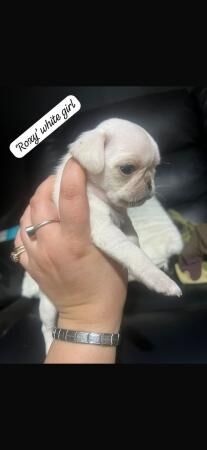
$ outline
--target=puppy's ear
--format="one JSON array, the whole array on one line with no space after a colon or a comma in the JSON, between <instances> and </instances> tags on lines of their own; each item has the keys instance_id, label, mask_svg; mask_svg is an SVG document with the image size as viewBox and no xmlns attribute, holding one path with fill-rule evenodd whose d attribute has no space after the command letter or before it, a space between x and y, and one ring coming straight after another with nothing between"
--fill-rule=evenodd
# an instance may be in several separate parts
<instances>
[{"instance_id":1,"label":"puppy's ear","mask_svg":"<svg viewBox=\"0 0 207 450\"><path fill-rule=\"evenodd\" d=\"M100 130L92 130L84 133L73 143L69 145L70 152L75 159L89 172L93 174L98 174L102 172L104 168L104 145L106 137L104 131Z\"/></svg>"}]
</instances>

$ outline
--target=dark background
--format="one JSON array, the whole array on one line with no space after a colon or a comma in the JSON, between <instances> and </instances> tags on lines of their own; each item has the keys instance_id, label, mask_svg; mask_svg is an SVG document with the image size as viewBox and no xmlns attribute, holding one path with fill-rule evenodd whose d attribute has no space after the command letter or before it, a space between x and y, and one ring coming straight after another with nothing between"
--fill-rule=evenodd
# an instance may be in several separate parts
<instances>
[{"instance_id":1,"label":"dark background","mask_svg":"<svg viewBox=\"0 0 207 450\"><path fill-rule=\"evenodd\" d=\"M181 86L92 86L61 86L47 87L35 86L33 87L23 86L17 87L1 87L1 98L2 102L1 113L1 119L2 129L9 142L11 142L36 121L40 118L67 96L71 94L75 95L79 100L81 104L81 110L86 111L98 107L102 107L108 104L151 93L162 92L181 88ZM186 88L191 90L191 87Z\"/></svg>"}]
</instances>

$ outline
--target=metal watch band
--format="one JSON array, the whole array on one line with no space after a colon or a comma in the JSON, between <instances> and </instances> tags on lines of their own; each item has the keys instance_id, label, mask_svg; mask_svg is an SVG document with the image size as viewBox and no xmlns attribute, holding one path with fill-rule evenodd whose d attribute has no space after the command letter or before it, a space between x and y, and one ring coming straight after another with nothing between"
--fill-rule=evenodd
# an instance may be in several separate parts
<instances>
[{"instance_id":1,"label":"metal watch band","mask_svg":"<svg viewBox=\"0 0 207 450\"><path fill-rule=\"evenodd\" d=\"M53 339L67 342L87 344L91 344L105 346L118 346L120 334L118 333L105 333L87 332L70 330L54 327L52 333Z\"/></svg>"}]
</instances>

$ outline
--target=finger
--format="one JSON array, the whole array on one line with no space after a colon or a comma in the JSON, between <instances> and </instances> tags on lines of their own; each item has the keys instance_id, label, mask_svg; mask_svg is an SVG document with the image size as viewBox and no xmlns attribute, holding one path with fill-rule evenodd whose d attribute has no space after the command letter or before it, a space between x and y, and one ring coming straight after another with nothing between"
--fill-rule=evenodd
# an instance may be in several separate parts
<instances>
[{"instance_id":1,"label":"finger","mask_svg":"<svg viewBox=\"0 0 207 450\"><path fill-rule=\"evenodd\" d=\"M28 266L29 260L28 255L25 248L25 250L19 257L19 263L23 266L25 270L28 270ZM15 240L14 245L15 248L19 246L22 246L23 244L20 233L20 230L18 230Z\"/></svg>"},{"instance_id":2,"label":"finger","mask_svg":"<svg viewBox=\"0 0 207 450\"><path fill-rule=\"evenodd\" d=\"M31 216L31 209L30 205L28 205L22 216L20 220L20 237L22 242L26 249L28 255L29 255L35 252L34 251L37 245L36 239L31 239L27 233L26 231L26 227L30 225L31 225L32 221Z\"/></svg>"},{"instance_id":3,"label":"finger","mask_svg":"<svg viewBox=\"0 0 207 450\"><path fill-rule=\"evenodd\" d=\"M59 203L59 212L61 224L62 227L67 234L71 234L75 237L82 240L84 239L89 240L90 233L90 229L89 208L86 187L86 176L84 171L77 162L72 159L70 159L67 163L64 169L61 181Z\"/></svg>"},{"instance_id":4,"label":"finger","mask_svg":"<svg viewBox=\"0 0 207 450\"><path fill-rule=\"evenodd\" d=\"M46 220L59 220L59 216L58 211L53 201L54 180L55 178L54 176L50 176L38 187L35 193L30 202L31 212L31 223L25 226L36 225ZM42 241L49 238L52 240L56 233L60 231L60 223L50 223L38 229L35 234L37 240Z\"/></svg>"}]
</instances>

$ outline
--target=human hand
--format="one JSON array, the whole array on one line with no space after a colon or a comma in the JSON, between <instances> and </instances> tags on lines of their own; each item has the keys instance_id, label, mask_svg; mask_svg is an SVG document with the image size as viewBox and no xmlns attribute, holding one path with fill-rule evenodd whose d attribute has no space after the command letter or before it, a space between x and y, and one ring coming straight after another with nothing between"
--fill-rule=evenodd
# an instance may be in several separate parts
<instances>
[{"instance_id":1,"label":"human hand","mask_svg":"<svg viewBox=\"0 0 207 450\"><path fill-rule=\"evenodd\" d=\"M84 171L76 161L70 159L64 168L60 191L59 212L54 204L52 198L54 186L54 176L47 178L37 189L22 217L20 223L20 229L15 240L15 246L24 245L26 250L20 257L20 262L25 269L39 285L41 289L53 303L59 313L59 327L93 331L118 332L121 323L122 313L126 297L127 283L127 272L93 245L90 235L90 223L89 208L86 190L86 177ZM39 229L34 238L30 238L24 229L30 225L34 225L49 219L59 219L60 223L52 223Z\"/></svg>"}]
</instances>

